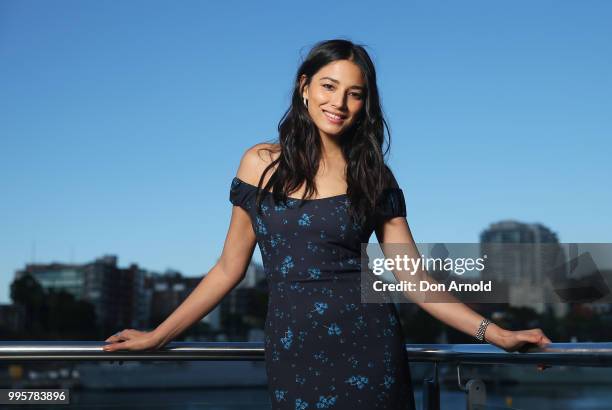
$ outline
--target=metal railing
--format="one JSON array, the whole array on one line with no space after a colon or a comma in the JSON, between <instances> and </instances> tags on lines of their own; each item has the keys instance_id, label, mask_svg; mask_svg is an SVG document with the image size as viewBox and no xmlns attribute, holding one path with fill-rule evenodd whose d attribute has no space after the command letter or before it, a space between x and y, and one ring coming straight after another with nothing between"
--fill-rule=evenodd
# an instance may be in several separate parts
<instances>
[{"instance_id":1,"label":"metal railing","mask_svg":"<svg viewBox=\"0 0 612 410\"><path fill-rule=\"evenodd\" d=\"M482 407L486 401L486 389L481 380L474 379L462 384L459 369L461 364L539 364L551 366L561 365L599 367L612 367L612 343L553 343L544 348L532 347L523 352L507 352L492 345L484 344L406 344L409 361L416 362L435 362L433 377L424 381L423 398L423 409L432 410L439 409L440 396L437 365L443 363L457 366L459 386L467 393L467 409ZM5 362L74 360L79 361L130 361L169 360L173 361L192 360L235 360L258 361L264 360L264 346L262 342L171 342L161 350L132 352L128 351L106 352L102 350L105 342L63 341L0 341L0 360Z\"/></svg>"}]
</instances>

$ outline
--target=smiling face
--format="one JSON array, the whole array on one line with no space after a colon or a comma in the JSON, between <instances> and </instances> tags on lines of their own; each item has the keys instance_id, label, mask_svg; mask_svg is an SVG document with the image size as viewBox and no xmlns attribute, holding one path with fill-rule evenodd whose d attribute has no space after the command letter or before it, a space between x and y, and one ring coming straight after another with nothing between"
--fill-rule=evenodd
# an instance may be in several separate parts
<instances>
[{"instance_id":1,"label":"smiling face","mask_svg":"<svg viewBox=\"0 0 612 410\"><path fill-rule=\"evenodd\" d=\"M303 96L308 101L308 112L322 135L331 137L340 135L354 124L358 118L365 101L365 82L361 69L354 62L347 60L337 60L322 67L312 78L311 82L304 87ZM302 76L301 82L302 86L306 80L306 76Z\"/></svg>"}]
</instances>

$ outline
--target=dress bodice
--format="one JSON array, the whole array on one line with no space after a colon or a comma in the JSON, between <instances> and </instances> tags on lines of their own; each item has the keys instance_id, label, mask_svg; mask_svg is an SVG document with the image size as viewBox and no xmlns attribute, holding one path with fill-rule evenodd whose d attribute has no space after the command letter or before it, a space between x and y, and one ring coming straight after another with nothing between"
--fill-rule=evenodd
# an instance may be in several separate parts
<instances>
[{"instance_id":1,"label":"dress bodice","mask_svg":"<svg viewBox=\"0 0 612 410\"><path fill-rule=\"evenodd\" d=\"M320 279L345 272L359 272L361 243L367 242L373 231L372 227L364 227L352 221L348 212L350 198L345 194L315 199L303 200L289 197L285 204L275 203L271 193L265 192L260 214L256 212L256 194L261 189L234 176L230 189L230 202L245 209L249 214L269 279L312 280ZM376 215L378 221L397 216L406 216L405 200L401 188L387 188L383 193Z\"/></svg>"}]
</instances>

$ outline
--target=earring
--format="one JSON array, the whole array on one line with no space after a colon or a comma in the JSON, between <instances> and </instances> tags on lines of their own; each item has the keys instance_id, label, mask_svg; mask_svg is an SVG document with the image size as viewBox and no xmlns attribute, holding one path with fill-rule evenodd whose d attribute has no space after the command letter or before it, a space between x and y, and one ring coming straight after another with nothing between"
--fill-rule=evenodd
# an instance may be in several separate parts
<instances>
[{"instance_id":1,"label":"earring","mask_svg":"<svg viewBox=\"0 0 612 410\"><path fill-rule=\"evenodd\" d=\"M304 97L303 96L303 101L305 106L306 106L307 109L308 107L308 100Z\"/></svg>"}]
</instances>

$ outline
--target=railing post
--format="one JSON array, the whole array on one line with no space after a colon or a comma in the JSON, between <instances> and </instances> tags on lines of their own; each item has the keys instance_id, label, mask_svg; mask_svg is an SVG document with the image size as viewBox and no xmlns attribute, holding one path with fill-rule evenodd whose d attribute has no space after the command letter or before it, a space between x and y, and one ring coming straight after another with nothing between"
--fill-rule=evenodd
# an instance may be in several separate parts
<instances>
[{"instance_id":1,"label":"railing post","mask_svg":"<svg viewBox=\"0 0 612 410\"><path fill-rule=\"evenodd\" d=\"M459 388L467 393L466 404L466 410L475 410L484 408L486 401L486 387L483 381L479 379L471 379L463 385L461 382L460 365L461 364L457 364L457 375Z\"/></svg>"},{"instance_id":2,"label":"railing post","mask_svg":"<svg viewBox=\"0 0 612 410\"><path fill-rule=\"evenodd\" d=\"M423 386L423 395L422 410L440 410L440 395L438 375L438 364L436 361L434 364L434 372L431 378L424 379Z\"/></svg>"},{"instance_id":3,"label":"railing post","mask_svg":"<svg viewBox=\"0 0 612 410\"><path fill-rule=\"evenodd\" d=\"M467 410L471 410L482 409L486 403L486 387L483 381L479 379L471 379L466 383L467 395L467 404L466 406Z\"/></svg>"}]
</instances>

